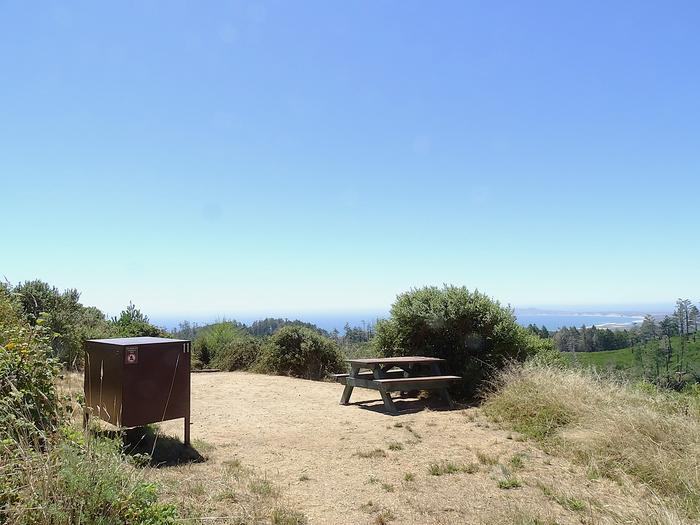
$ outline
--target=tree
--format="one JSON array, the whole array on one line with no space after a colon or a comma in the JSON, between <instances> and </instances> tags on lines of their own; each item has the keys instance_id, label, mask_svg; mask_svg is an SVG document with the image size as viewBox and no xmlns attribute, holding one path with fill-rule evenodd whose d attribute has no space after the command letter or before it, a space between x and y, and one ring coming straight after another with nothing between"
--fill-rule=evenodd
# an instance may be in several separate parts
<instances>
[{"instance_id":1,"label":"tree","mask_svg":"<svg viewBox=\"0 0 700 525\"><path fill-rule=\"evenodd\" d=\"M200 327L196 322L192 323L186 320L179 323L177 329L172 331L172 336L175 338L190 340L194 340Z\"/></svg>"},{"instance_id":2,"label":"tree","mask_svg":"<svg viewBox=\"0 0 700 525\"><path fill-rule=\"evenodd\" d=\"M19 283L12 291L17 296L28 321L33 327L42 317L46 326L53 335L51 342L53 353L62 363L72 368L77 367L82 363L83 355L82 344L85 339L97 337L108 337L112 331L103 313L95 307L85 307L80 302L80 293L74 289L69 289L61 292L56 288L40 280Z\"/></svg>"},{"instance_id":3,"label":"tree","mask_svg":"<svg viewBox=\"0 0 700 525\"><path fill-rule=\"evenodd\" d=\"M456 387L456 394L466 397L473 397L481 385L510 360L521 360L551 346L549 342L541 339L518 325L512 310L476 290L472 292L463 287L445 285L441 288L427 287L411 290L398 296L391 308L391 318L377 322L373 343L378 353L385 356L418 355L438 357L446 360L445 372L461 375L464 381Z\"/></svg>"},{"instance_id":4,"label":"tree","mask_svg":"<svg viewBox=\"0 0 700 525\"><path fill-rule=\"evenodd\" d=\"M330 334L326 331L311 323L304 322L299 320L293 320L278 318L264 318L266 319L254 321L247 329L250 334L254 336L270 336L283 327L290 325L302 326L315 331L321 335L328 337ZM245 328L244 324L236 323L240 326Z\"/></svg>"},{"instance_id":5,"label":"tree","mask_svg":"<svg viewBox=\"0 0 700 525\"><path fill-rule=\"evenodd\" d=\"M696 305L691 305L689 312L690 326L692 327L693 341L696 341L696 336L698 328L698 323L700 316L700 311Z\"/></svg>"},{"instance_id":6,"label":"tree","mask_svg":"<svg viewBox=\"0 0 700 525\"><path fill-rule=\"evenodd\" d=\"M114 329L115 335L121 337L134 337L147 336L160 337L165 335L164 331L150 323L149 318L140 311L134 304L130 302L127 308L121 312L119 316L111 318L111 323Z\"/></svg>"},{"instance_id":7,"label":"tree","mask_svg":"<svg viewBox=\"0 0 700 525\"><path fill-rule=\"evenodd\" d=\"M368 324L362 321L362 326L351 327L349 323L346 322L344 329L343 343L359 343L368 342L371 338L373 334L373 329L371 324Z\"/></svg>"},{"instance_id":8,"label":"tree","mask_svg":"<svg viewBox=\"0 0 700 525\"><path fill-rule=\"evenodd\" d=\"M288 325L279 330L267 341L257 366L260 371L311 379L322 379L330 373L339 372L345 368L342 357L335 342L311 329L296 325Z\"/></svg>"},{"instance_id":9,"label":"tree","mask_svg":"<svg viewBox=\"0 0 700 525\"><path fill-rule=\"evenodd\" d=\"M639 340L640 346L636 354L642 375L646 379L653 382L658 382L660 375L660 365L663 360L663 348L659 340L660 330L654 318L650 315L646 315L639 330Z\"/></svg>"},{"instance_id":10,"label":"tree","mask_svg":"<svg viewBox=\"0 0 700 525\"><path fill-rule=\"evenodd\" d=\"M660 324L660 333L665 339L665 344L663 347L663 355L666 380L667 385L671 383L670 372L670 365L673 352L671 338L678 334L678 326L676 320L672 317L666 315Z\"/></svg>"},{"instance_id":11,"label":"tree","mask_svg":"<svg viewBox=\"0 0 700 525\"><path fill-rule=\"evenodd\" d=\"M674 315L677 321L679 330L681 348L680 348L678 368L678 373L681 377L685 372L685 365L684 361L685 357L685 352L689 337L690 329L690 309L692 305L691 301L687 299L681 299L679 298L676 303L676 308Z\"/></svg>"},{"instance_id":12,"label":"tree","mask_svg":"<svg viewBox=\"0 0 700 525\"><path fill-rule=\"evenodd\" d=\"M246 331L242 324L235 321L222 321L201 327L193 341L193 357L203 366L214 365L218 368L233 369L231 363L235 362L239 368L246 368L250 363L243 365L244 359L231 358L225 363L217 358L225 351L230 354L235 346L236 352L243 349L238 343L247 342L252 338Z\"/></svg>"}]
</instances>

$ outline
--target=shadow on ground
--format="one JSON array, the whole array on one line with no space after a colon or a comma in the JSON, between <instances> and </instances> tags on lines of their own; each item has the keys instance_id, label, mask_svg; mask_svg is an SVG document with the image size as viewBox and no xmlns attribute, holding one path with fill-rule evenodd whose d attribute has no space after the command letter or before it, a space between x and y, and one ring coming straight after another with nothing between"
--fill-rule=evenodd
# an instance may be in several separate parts
<instances>
[{"instance_id":1,"label":"shadow on ground","mask_svg":"<svg viewBox=\"0 0 700 525\"><path fill-rule=\"evenodd\" d=\"M157 429L151 426L143 426L119 431L105 430L97 431L97 434L114 439L123 439L124 453L131 456L145 456L149 458L145 463L153 467L159 467L174 466L189 463L200 463L206 461L206 457L190 445L186 446L180 439L158 433Z\"/></svg>"},{"instance_id":2,"label":"shadow on ground","mask_svg":"<svg viewBox=\"0 0 700 525\"><path fill-rule=\"evenodd\" d=\"M426 409L434 411L445 411L454 410L445 405L444 401L437 397L421 398L394 397L392 399L399 414L392 414L387 411L382 399L353 402L348 405L354 405L362 409L384 414L388 416L402 415L416 413ZM463 407L455 405L455 410Z\"/></svg>"}]
</instances>

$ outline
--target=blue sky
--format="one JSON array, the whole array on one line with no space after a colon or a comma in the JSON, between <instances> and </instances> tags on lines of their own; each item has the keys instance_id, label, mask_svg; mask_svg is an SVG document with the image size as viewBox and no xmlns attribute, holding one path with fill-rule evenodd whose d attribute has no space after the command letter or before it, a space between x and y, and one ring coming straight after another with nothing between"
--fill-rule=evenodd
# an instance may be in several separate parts
<instances>
[{"instance_id":1,"label":"blue sky","mask_svg":"<svg viewBox=\"0 0 700 525\"><path fill-rule=\"evenodd\" d=\"M700 159L700 8L698 2L154 2L49 2L42 5L2 0L0 8L0 194L3 215L1 273L12 282L35 278L82 290L84 302L114 313L131 300L151 315L218 315L386 310L397 293L420 285L452 283L479 289L514 305L626 305L671 302L678 296L699 297L697 232Z\"/></svg>"}]
</instances>

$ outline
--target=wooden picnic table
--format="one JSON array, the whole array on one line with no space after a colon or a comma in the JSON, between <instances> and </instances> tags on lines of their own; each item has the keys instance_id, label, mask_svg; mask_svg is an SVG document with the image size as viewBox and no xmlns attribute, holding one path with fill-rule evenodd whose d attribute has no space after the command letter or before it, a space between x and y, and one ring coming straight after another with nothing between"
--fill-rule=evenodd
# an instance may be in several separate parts
<instances>
[{"instance_id":1,"label":"wooden picnic table","mask_svg":"<svg viewBox=\"0 0 700 525\"><path fill-rule=\"evenodd\" d=\"M379 391L387 411L392 414L398 413L390 394L395 391L404 392L415 390L437 390L448 405L453 406L447 387L452 383L461 379L459 376L442 375L440 365L445 359L418 356L353 359L345 360L352 366L349 374L335 374L336 379L345 386L340 402L341 405L348 405L354 387L361 387Z\"/></svg>"}]
</instances>

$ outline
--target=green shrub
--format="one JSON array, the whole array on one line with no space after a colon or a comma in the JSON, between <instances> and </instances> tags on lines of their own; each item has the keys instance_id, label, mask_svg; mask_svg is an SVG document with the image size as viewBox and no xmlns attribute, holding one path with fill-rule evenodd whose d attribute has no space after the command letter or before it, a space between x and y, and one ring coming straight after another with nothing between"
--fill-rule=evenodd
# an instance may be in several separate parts
<instances>
[{"instance_id":1,"label":"green shrub","mask_svg":"<svg viewBox=\"0 0 700 525\"><path fill-rule=\"evenodd\" d=\"M228 342L221 348L216 351L211 361L211 365L215 368L229 371L240 370L245 370L249 368L254 364L260 353L260 343L254 337L244 336L239 339Z\"/></svg>"},{"instance_id":2,"label":"green shrub","mask_svg":"<svg viewBox=\"0 0 700 525\"><path fill-rule=\"evenodd\" d=\"M52 357L50 331L44 328L47 314L39 313L33 326L26 321L19 306L5 286L0 286L0 523L27 524L122 524L126 523L159 525L173 522L176 515L175 507L158 503L155 485L142 482L132 468L125 463L117 442L92 438L70 425L54 386L60 368L58 361Z\"/></svg>"},{"instance_id":3,"label":"green shrub","mask_svg":"<svg viewBox=\"0 0 700 525\"><path fill-rule=\"evenodd\" d=\"M76 289L69 289L61 292L56 288L38 279L18 284L12 290L29 324L33 326L41 319L46 327L53 335L50 342L53 352L53 356L58 358L62 363L72 368L79 367L83 360L83 341L90 338L108 337L114 333L113 327L106 319L104 314L96 307L85 307L79 302L80 294Z\"/></svg>"},{"instance_id":4,"label":"green shrub","mask_svg":"<svg viewBox=\"0 0 700 525\"><path fill-rule=\"evenodd\" d=\"M157 502L157 488L154 484L143 481L138 471L125 463L117 441L81 435L81 439L75 439L71 429L62 437L49 444L44 452L36 452L22 446L0 447L2 471L11 473L0 484L0 520L20 525L49 524L80 524L84 523L108 525L125 523L159 525L175 523L177 512L173 505Z\"/></svg>"},{"instance_id":5,"label":"green shrub","mask_svg":"<svg viewBox=\"0 0 700 525\"><path fill-rule=\"evenodd\" d=\"M259 351L259 344L242 328L234 322L223 321L209 325L198 331L193 344L193 357L205 366L211 366L228 370L243 369L249 367L254 361Z\"/></svg>"},{"instance_id":6,"label":"green shrub","mask_svg":"<svg viewBox=\"0 0 700 525\"><path fill-rule=\"evenodd\" d=\"M43 440L57 427L59 415L59 405L53 381L59 369L58 361L50 357L52 353L49 336L43 327L44 317L37 318L37 325L31 327L22 317L20 311L10 294L4 288L0 290L0 440L16 440L23 438L32 443Z\"/></svg>"},{"instance_id":7,"label":"green shrub","mask_svg":"<svg viewBox=\"0 0 700 525\"><path fill-rule=\"evenodd\" d=\"M551 342L537 337L518 325L511 309L477 291L470 292L464 287L446 286L442 288L432 287L411 290L398 296L391 309L391 318L378 322L373 345L382 356L420 355L445 358L444 372L460 375L465 379L453 389L461 397L473 397L486 380L511 360L523 360L551 347Z\"/></svg>"},{"instance_id":8,"label":"green shrub","mask_svg":"<svg viewBox=\"0 0 700 525\"><path fill-rule=\"evenodd\" d=\"M335 342L305 327L290 325L280 329L267 341L256 367L261 372L272 373L310 379L320 379L331 373L345 369L342 357Z\"/></svg>"}]
</instances>

